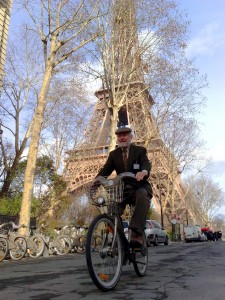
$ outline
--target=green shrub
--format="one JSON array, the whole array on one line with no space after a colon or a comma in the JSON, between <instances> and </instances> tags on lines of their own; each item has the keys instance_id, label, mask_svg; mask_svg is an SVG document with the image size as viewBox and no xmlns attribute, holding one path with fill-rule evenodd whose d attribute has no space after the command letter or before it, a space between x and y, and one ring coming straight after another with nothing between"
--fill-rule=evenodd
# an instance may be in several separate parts
<instances>
[{"instance_id":1,"label":"green shrub","mask_svg":"<svg viewBox=\"0 0 225 300\"><path fill-rule=\"evenodd\" d=\"M19 215L21 207L22 200L22 196L17 196L13 198L4 198L0 199L0 214L6 215L10 215L14 216ZM34 198L33 198L31 206L31 217L35 217L38 215L40 204L38 199Z\"/></svg>"}]
</instances>

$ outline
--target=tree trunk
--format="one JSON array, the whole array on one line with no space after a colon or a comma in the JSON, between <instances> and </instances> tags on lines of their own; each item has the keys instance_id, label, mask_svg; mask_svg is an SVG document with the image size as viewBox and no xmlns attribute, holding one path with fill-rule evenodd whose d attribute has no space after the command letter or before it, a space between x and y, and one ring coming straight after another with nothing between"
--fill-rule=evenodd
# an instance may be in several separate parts
<instances>
[{"instance_id":1,"label":"tree trunk","mask_svg":"<svg viewBox=\"0 0 225 300\"><path fill-rule=\"evenodd\" d=\"M25 172L24 183L24 189L21 208L20 215L19 224L24 224L27 228L20 228L20 234L28 234L30 222L31 203L33 195L33 187L35 171L37 156L40 137L45 109L47 101L47 96L49 89L52 76L53 67L52 67L51 63L47 64L43 80L43 84L40 92L37 107L35 113L31 137L30 146L28 154L27 164Z\"/></svg>"},{"instance_id":2,"label":"tree trunk","mask_svg":"<svg viewBox=\"0 0 225 300\"><path fill-rule=\"evenodd\" d=\"M21 157L22 154L26 145L27 140L27 138L25 142L25 139L19 151L17 152L12 165L8 171L1 190L0 194L0 198L7 197L9 192L10 186L12 182L15 177L17 168L19 164Z\"/></svg>"}]
</instances>

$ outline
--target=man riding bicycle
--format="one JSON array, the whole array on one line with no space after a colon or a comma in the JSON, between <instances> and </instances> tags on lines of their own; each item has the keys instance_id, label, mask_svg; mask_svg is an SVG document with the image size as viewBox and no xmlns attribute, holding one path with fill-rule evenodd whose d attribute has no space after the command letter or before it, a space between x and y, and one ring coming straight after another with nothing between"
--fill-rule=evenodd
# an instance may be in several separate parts
<instances>
[{"instance_id":1,"label":"man riding bicycle","mask_svg":"<svg viewBox=\"0 0 225 300\"><path fill-rule=\"evenodd\" d=\"M129 228L131 229L131 236L130 247L143 247L143 240L142 236L144 233L145 225L149 210L151 197L152 197L152 189L147 179L148 179L151 169L151 164L147 156L146 148L132 144L131 142L133 137L131 128L127 127L121 127L116 130L118 148L110 152L106 163L96 176L108 177L114 170L118 175L124 172L132 172L137 180L134 184L132 183L125 184L125 196L123 202L119 204L119 214L122 215L127 204L131 204L134 205L134 211L129 224Z\"/></svg>"}]
</instances>

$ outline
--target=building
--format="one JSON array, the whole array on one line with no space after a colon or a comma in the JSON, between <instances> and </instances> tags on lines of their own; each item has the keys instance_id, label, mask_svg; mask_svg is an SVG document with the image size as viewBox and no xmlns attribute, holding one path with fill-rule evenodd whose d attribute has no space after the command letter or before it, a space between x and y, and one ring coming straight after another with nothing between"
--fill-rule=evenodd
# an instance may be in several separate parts
<instances>
[{"instance_id":1,"label":"building","mask_svg":"<svg viewBox=\"0 0 225 300\"><path fill-rule=\"evenodd\" d=\"M4 72L4 66L6 54L6 48L8 35L8 31L10 19L10 13L12 5L12 0L0 0L0 94L1 96L2 84L2 80Z\"/></svg>"}]
</instances>

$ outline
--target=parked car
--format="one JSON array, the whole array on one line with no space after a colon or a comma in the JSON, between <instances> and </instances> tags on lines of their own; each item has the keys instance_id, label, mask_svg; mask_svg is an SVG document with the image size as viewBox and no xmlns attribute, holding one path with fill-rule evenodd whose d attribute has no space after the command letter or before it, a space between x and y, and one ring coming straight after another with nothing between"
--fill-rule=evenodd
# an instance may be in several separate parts
<instances>
[{"instance_id":1,"label":"parked car","mask_svg":"<svg viewBox=\"0 0 225 300\"><path fill-rule=\"evenodd\" d=\"M160 243L164 243L164 245L168 245L168 237L165 230L157 221L153 220L147 220L146 223L146 227L145 232L147 241L147 245L150 246L150 244L154 244L152 245L156 246Z\"/></svg>"},{"instance_id":2,"label":"parked car","mask_svg":"<svg viewBox=\"0 0 225 300\"><path fill-rule=\"evenodd\" d=\"M202 233L201 228L199 225L195 225L189 226L190 225L185 225L184 228L185 241L186 243L195 241L199 241L199 242L203 241Z\"/></svg>"}]
</instances>

